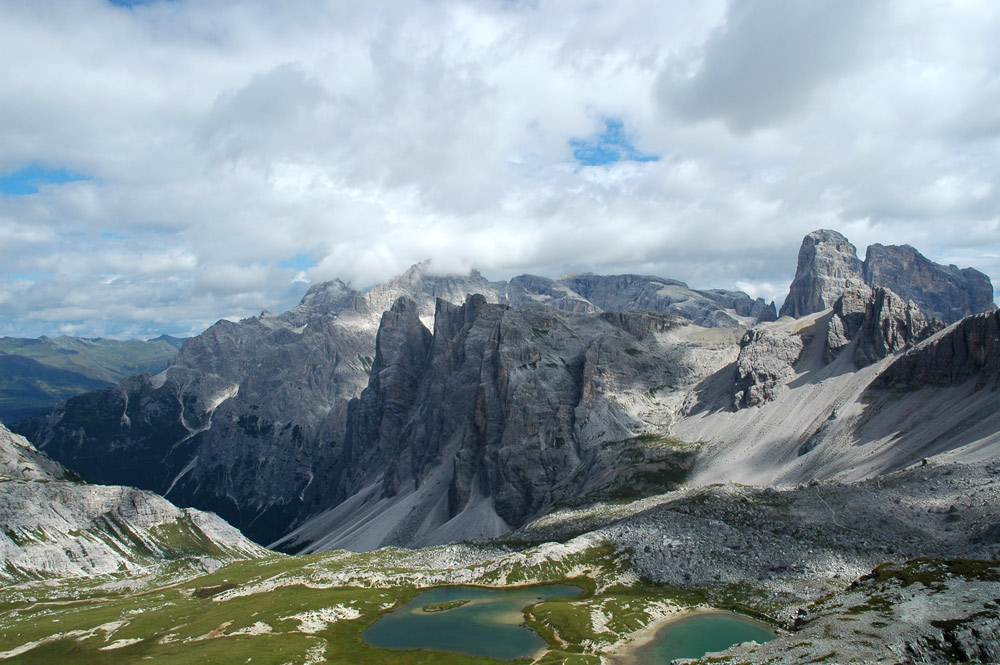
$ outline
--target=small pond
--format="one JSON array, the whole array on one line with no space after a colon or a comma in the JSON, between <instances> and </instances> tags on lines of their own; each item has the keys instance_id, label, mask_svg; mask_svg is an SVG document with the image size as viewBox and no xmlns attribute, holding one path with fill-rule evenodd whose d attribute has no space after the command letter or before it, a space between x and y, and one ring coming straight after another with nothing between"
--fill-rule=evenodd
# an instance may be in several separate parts
<instances>
[{"instance_id":1,"label":"small pond","mask_svg":"<svg viewBox=\"0 0 1000 665\"><path fill-rule=\"evenodd\" d=\"M528 587L497 589L465 586L435 587L422 592L408 604L385 615L363 633L364 640L377 647L395 649L431 649L457 651L472 655L508 660L532 655L547 644L534 630L524 625L523 608L547 598L579 595L582 591L579 587L564 585L540 585Z\"/></svg>"},{"instance_id":2,"label":"small pond","mask_svg":"<svg viewBox=\"0 0 1000 665\"><path fill-rule=\"evenodd\" d=\"M662 628L650 644L636 650L634 662L643 665L665 665L678 658L699 658L709 652L720 651L739 643L749 641L764 643L776 637L774 629L766 624L737 614L720 611L695 613L672 622Z\"/></svg>"}]
</instances>

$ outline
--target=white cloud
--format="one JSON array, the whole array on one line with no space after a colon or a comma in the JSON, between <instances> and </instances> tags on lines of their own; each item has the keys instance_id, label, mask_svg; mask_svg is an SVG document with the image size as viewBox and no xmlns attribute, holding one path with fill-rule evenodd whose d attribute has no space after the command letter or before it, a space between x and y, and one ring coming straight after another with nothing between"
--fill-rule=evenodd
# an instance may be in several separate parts
<instances>
[{"instance_id":1,"label":"white cloud","mask_svg":"<svg viewBox=\"0 0 1000 665\"><path fill-rule=\"evenodd\" d=\"M988 2L665 2L626 0L616 3L427 1L392 4L247 1L239 3L159 2L124 10L101 0L0 3L0 175L34 163L74 171L92 180L44 186L33 196L0 196L0 294L0 334L34 335L68 326L84 334L147 335L197 331L219 318L289 308L312 280L340 277L364 288L429 257L438 271L477 267L496 279L527 271L555 274L572 270L645 272L681 279L697 287L744 288L760 295L779 293L791 278L800 237L817 227L838 228L863 250L871 242L912 244L936 260L974 266L1000 278L1000 188L996 187L1000 130L1000 7ZM658 156L660 161L581 168L569 142L599 136L609 118L620 122L638 153ZM280 265L299 255L310 257L313 267Z\"/></svg>"}]
</instances>

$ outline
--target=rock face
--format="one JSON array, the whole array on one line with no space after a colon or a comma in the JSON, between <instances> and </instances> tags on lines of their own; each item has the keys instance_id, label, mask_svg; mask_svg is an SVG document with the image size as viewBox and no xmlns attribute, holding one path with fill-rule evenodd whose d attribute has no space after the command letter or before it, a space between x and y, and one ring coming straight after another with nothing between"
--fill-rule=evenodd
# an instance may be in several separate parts
<instances>
[{"instance_id":1,"label":"rock face","mask_svg":"<svg viewBox=\"0 0 1000 665\"><path fill-rule=\"evenodd\" d=\"M831 307L845 290L863 282L863 266L857 255L857 249L839 232L828 230L817 230L806 235L799 250L796 272L789 293L780 310L780 315L796 318Z\"/></svg>"},{"instance_id":2,"label":"rock face","mask_svg":"<svg viewBox=\"0 0 1000 665\"><path fill-rule=\"evenodd\" d=\"M227 561L266 555L266 551L250 542L235 529L214 515L191 509L181 510L152 493L126 487L89 485L71 480L63 468L38 451L25 440L0 425L0 579L17 580L45 577L89 576L128 571L143 572L165 562L184 562L197 570L212 570Z\"/></svg>"},{"instance_id":3,"label":"rock face","mask_svg":"<svg viewBox=\"0 0 1000 665\"><path fill-rule=\"evenodd\" d=\"M975 389L980 390L987 387L995 390L1000 384L1000 312L994 312L969 317L904 354L873 382L872 388L881 389L890 388L903 391L915 390L927 386L956 386L975 378Z\"/></svg>"},{"instance_id":4,"label":"rock face","mask_svg":"<svg viewBox=\"0 0 1000 665\"><path fill-rule=\"evenodd\" d=\"M844 292L834 305L828 329L825 359L830 363L850 342L856 342L853 355L855 367L861 368L914 345L942 328L941 322L928 322L918 307L912 301L906 302L890 290L880 287L872 289L860 284Z\"/></svg>"},{"instance_id":5,"label":"rock face","mask_svg":"<svg viewBox=\"0 0 1000 665\"><path fill-rule=\"evenodd\" d=\"M845 291L860 290L863 284L873 288L887 288L906 302L912 301L928 320L935 318L951 324L966 316L995 309L992 284L987 276L972 268L960 269L953 265L945 266L932 262L908 245L896 246L871 245L867 250L864 263L858 260L855 247L843 236L835 231L819 230L806 235L799 251L796 274L780 313L796 318L831 307Z\"/></svg>"},{"instance_id":6,"label":"rock face","mask_svg":"<svg viewBox=\"0 0 1000 665\"><path fill-rule=\"evenodd\" d=\"M12 479L38 481L43 480L66 479L69 474L64 467L36 449L23 437L11 432L0 423L0 476Z\"/></svg>"},{"instance_id":7,"label":"rock face","mask_svg":"<svg viewBox=\"0 0 1000 665\"><path fill-rule=\"evenodd\" d=\"M533 304L513 309L474 295L459 307L439 299L431 339L423 328L413 302L400 299L384 317L378 337L377 359L368 388L350 405L343 457L317 477L316 492L308 497L312 514L328 509L279 544L290 549L373 548L386 545L416 545L496 535L520 524L559 501L576 499L611 482L630 465L619 457L624 446L643 458L632 460L660 479L659 492L680 480L692 460L662 454L656 462L628 442L658 445L664 422L648 420L658 391L667 392L690 377L681 354L664 337L691 324L676 317L648 312L575 314Z\"/></svg>"},{"instance_id":8,"label":"rock face","mask_svg":"<svg viewBox=\"0 0 1000 665\"><path fill-rule=\"evenodd\" d=\"M845 290L833 305L833 312L828 329L825 356L826 362L831 362L840 352L844 348L854 340L865 325L872 293L870 288L862 284L856 284Z\"/></svg>"},{"instance_id":9,"label":"rock face","mask_svg":"<svg viewBox=\"0 0 1000 665\"><path fill-rule=\"evenodd\" d=\"M889 246L875 244L868 247L863 267L865 283L889 288L903 299L915 301L927 318L935 318L950 324L966 316L995 309L992 284L987 276L972 268L959 269L956 265L943 266L929 260L909 245Z\"/></svg>"}]
</instances>

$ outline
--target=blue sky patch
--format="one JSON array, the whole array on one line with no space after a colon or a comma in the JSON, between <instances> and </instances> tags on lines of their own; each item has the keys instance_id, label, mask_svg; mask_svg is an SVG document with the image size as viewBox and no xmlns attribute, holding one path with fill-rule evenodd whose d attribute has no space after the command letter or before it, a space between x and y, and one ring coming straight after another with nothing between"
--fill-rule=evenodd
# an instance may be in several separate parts
<instances>
[{"instance_id":1,"label":"blue sky patch","mask_svg":"<svg viewBox=\"0 0 1000 665\"><path fill-rule=\"evenodd\" d=\"M317 265L316 261L312 260L307 254L298 254L293 259L280 261L278 262L278 266L285 269L293 269L301 271L307 270Z\"/></svg>"},{"instance_id":2,"label":"blue sky patch","mask_svg":"<svg viewBox=\"0 0 1000 665\"><path fill-rule=\"evenodd\" d=\"M13 196L34 194L38 192L40 186L52 184L90 180L87 176L64 169L51 169L38 165L32 165L14 172L0 175L0 195Z\"/></svg>"},{"instance_id":3,"label":"blue sky patch","mask_svg":"<svg viewBox=\"0 0 1000 665\"><path fill-rule=\"evenodd\" d=\"M574 157L585 166L597 166L615 163L621 161L635 161L640 162L659 161L659 156L639 152L632 143L624 128L623 122L617 119L605 118L604 123L604 131L594 139L571 139L569 143L573 150Z\"/></svg>"}]
</instances>

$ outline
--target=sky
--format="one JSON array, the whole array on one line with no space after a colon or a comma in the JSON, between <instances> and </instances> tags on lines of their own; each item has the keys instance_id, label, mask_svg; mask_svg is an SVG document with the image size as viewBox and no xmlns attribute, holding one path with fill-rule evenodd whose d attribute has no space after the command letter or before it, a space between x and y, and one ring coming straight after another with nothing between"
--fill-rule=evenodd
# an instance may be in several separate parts
<instances>
[{"instance_id":1,"label":"sky","mask_svg":"<svg viewBox=\"0 0 1000 665\"><path fill-rule=\"evenodd\" d=\"M29 337L64 334L123 338L197 334L216 320L290 309L312 283L339 278L362 290L427 259L438 273L479 269L490 279L579 272L651 274L685 281L694 288L728 288L781 302L793 276L802 236L818 227L840 230L863 252L869 243L911 244L936 262L976 268L1000 281L1000 5L992 0L697 0L413 0L379 1L263 0L0 0L0 335Z\"/></svg>"}]
</instances>

